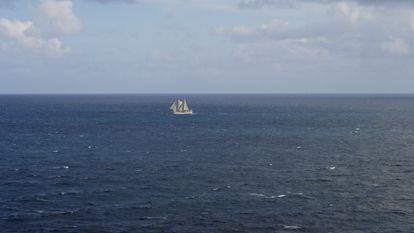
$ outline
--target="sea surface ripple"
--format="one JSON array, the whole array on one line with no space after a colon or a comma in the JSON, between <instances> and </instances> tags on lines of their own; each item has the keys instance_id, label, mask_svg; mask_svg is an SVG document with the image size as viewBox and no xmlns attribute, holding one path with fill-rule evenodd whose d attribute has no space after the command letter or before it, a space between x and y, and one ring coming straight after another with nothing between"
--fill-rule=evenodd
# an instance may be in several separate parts
<instances>
[{"instance_id":1,"label":"sea surface ripple","mask_svg":"<svg viewBox=\"0 0 414 233\"><path fill-rule=\"evenodd\" d=\"M1 95L0 100L0 232L185 232L356 232L414 232L414 96L330 95L187 95L189 104L196 114L189 116L173 116L167 109L177 95Z\"/></svg>"}]
</instances>

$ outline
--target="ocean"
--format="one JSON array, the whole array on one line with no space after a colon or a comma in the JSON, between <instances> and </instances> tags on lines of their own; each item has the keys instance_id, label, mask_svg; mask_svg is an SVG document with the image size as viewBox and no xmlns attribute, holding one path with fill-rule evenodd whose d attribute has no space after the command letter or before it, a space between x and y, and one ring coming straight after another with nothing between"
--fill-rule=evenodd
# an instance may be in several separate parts
<instances>
[{"instance_id":1,"label":"ocean","mask_svg":"<svg viewBox=\"0 0 414 233\"><path fill-rule=\"evenodd\" d=\"M414 95L151 95L0 95L0 233L45 232L209 232L310 232L321 233L414 232ZM172 115L169 111L170 103L177 97L186 97L195 115Z\"/></svg>"}]
</instances>

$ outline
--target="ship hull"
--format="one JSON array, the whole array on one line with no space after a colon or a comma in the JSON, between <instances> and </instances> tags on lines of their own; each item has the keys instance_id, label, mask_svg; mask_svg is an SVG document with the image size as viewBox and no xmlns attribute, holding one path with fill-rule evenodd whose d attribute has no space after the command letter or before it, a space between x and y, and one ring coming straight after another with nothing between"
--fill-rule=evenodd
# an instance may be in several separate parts
<instances>
[{"instance_id":1,"label":"ship hull","mask_svg":"<svg viewBox=\"0 0 414 233\"><path fill-rule=\"evenodd\" d=\"M189 112L173 112L174 115L191 115L194 113L191 111L187 111Z\"/></svg>"}]
</instances>

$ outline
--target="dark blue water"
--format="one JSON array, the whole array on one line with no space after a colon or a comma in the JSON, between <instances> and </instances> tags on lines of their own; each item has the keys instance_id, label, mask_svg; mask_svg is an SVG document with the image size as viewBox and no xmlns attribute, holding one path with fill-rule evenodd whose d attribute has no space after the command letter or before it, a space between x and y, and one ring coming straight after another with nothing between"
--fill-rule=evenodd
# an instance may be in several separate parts
<instances>
[{"instance_id":1,"label":"dark blue water","mask_svg":"<svg viewBox=\"0 0 414 233\"><path fill-rule=\"evenodd\" d=\"M257 232L414 232L414 96L298 96L268 95L196 95L188 97L189 103L197 114L190 116L174 116L167 111L174 96L161 95L65 96L41 96L0 96L0 232Z\"/></svg>"}]
</instances>

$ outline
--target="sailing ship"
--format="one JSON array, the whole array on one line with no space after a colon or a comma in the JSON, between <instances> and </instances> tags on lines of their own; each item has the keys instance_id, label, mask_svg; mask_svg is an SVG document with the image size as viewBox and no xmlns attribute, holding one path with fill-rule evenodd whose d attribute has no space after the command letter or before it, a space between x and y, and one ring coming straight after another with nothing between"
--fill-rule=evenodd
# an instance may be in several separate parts
<instances>
[{"instance_id":1,"label":"sailing ship","mask_svg":"<svg viewBox=\"0 0 414 233\"><path fill-rule=\"evenodd\" d=\"M179 115L193 114L193 112L188 106L186 99L180 100L182 99L178 99L174 101L171 106L170 109L171 110L173 114L181 114Z\"/></svg>"}]
</instances>

